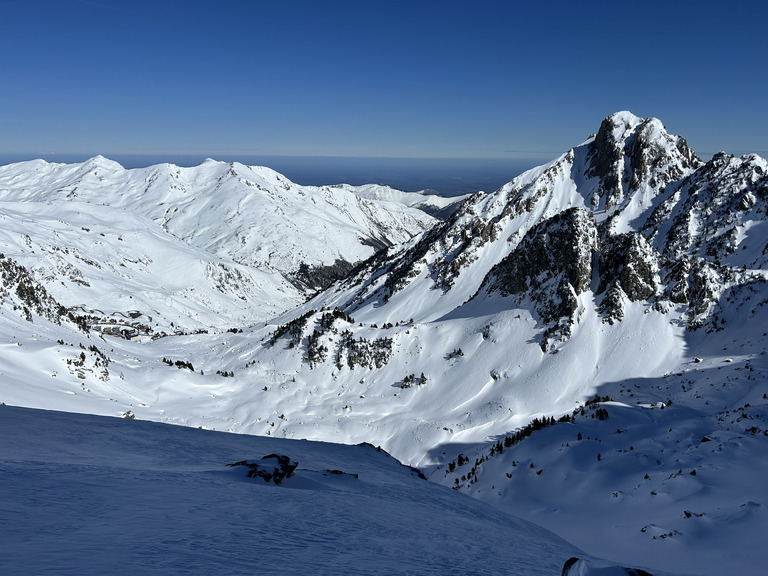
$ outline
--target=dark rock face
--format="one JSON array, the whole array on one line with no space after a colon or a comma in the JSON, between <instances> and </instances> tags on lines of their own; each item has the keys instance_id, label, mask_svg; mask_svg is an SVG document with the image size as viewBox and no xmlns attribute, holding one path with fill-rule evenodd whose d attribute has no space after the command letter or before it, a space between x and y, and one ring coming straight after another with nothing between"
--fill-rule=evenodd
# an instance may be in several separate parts
<instances>
[{"instance_id":1,"label":"dark rock face","mask_svg":"<svg viewBox=\"0 0 768 576\"><path fill-rule=\"evenodd\" d=\"M575 293L579 294L588 289L591 281L593 251L598 249L597 230L593 216L583 208L571 208L531 228L525 235L515 250L494 267L484 281L490 291L498 291L503 295L518 294L529 290L536 291L551 283L553 279L559 279L569 284Z\"/></svg>"},{"instance_id":2,"label":"dark rock face","mask_svg":"<svg viewBox=\"0 0 768 576\"><path fill-rule=\"evenodd\" d=\"M284 479L290 477L298 465L298 463L292 460L288 456L275 454L270 454L255 462L249 462L245 460L226 465L230 467L240 466L244 466L249 469L247 476L251 478L259 477L264 479L267 483L271 481L276 485L280 485Z\"/></svg>"},{"instance_id":3,"label":"dark rock face","mask_svg":"<svg viewBox=\"0 0 768 576\"><path fill-rule=\"evenodd\" d=\"M637 189L642 182L649 181L651 187L657 189L673 181L678 180L685 175L684 170L696 167L702 163L695 154L688 146L686 140L679 136L673 136L666 133L662 135L657 134L658 121L651 119L646 119L641 123L633 137L628 139L625 150L629 158L630 175L628 190L631 192ZM664 147L665 142L668 146L669 151ZM671 161L673 156L675 161Z\"/></svg>"},{"instance_id":4,"label":"dark rock face","mask_svg":"<svg viewBox=\"0 0 768 576\"><path fill-rule=\"evenodd\" d=\"M586 177L599 179L598 196L606 198L605 207L610 208L621 203L625 196L638 190L644 184L659 192L668 184L682 178L688 170L698 167L702 163L687 144L684 138L666 133L658 120L652 118L641 120L624 114L615 114L604 119L589 149Z\"/></svg>"},{"instance_id":5,"label":"dark rock face","mask_svg":"<svg viewBox=\"0 0 768 576\"><path fill-rule=\"evenodd\" d=\"M629 299L633 301L647 300L656 294L659 265L659 255L639 233L631 232L607 237L602 244L599 259L600 283L597 294L604 292L617 283Z\"/></svg>"},{"instance_id":6,"label":"dark rock face","mask_svg":"<svg viewBox=\"0 0 768 576\"><path fill-rule=\"evenodd\" d=\"M623 319L624 315L624 302L627 297L618 281L614 281L609 287L605 293L604 297L598 309L605 322L612 324Z\"/></svg>"},{"instance_id":7,"label":"dark rock face","mask_svg":"<svg viewBox=\"0 0 768 576\"><path fill-rule=\"evenodd\" d=\"M613 134L617 126L614 122L613 117L608 117L603 120L594 140L589 153L589 164L586 176L599 178L603 192L614 193L619 187L620 179L617 169L619 162L623 156L623 151L616 140Z\"/></svg>"},{"instance_id":8,"label":"dark rock face","mask_svg":"<svg viewBox=\"0 0 768 576\"><path fill-rule=\"evenodd\" d=\"M60 304L50 295L42 284L35 280L26 268L20 265L14 260L0 253L0 302L12 295L18 300L23 315L27 321L33 322L33 313L60 325L62 319L67 313L65 307Z\"/></svg>"},{"instance_id":9,"label":"dark rock face","mask_svg":"<svg viewBox=\"0 0 768 576\"><path fill-rule=\"evenodd\" d=\"M291 277L291 282L297 287L301 289L306 289L314 291L319 291L328 287L336 281L345 278L354 269L354 265L342 259L336 259L335 264L324 266L310 266L305 263L301 264L298 269Z\"/></svg>"},{"instance_id":10,"label":"dark rock face","mask_svg":"<svg viewBox=\"0 0 768 576\"><path fill-rule=\"evenodd\" d=\"M578 307L577 296L588 289L591 283L593 255L599 249L597 230L592 214L582 208L572 208L536 225L527 232L515 250L493 267L484 280L481 291L485 288L488 293L497 292L504 296L529 294L537 313L546 324L557 321L557 325L545 331L542 349L549 349L549 338L564 339L570 334L571 320Z\"/></svg>"}]
</instances>

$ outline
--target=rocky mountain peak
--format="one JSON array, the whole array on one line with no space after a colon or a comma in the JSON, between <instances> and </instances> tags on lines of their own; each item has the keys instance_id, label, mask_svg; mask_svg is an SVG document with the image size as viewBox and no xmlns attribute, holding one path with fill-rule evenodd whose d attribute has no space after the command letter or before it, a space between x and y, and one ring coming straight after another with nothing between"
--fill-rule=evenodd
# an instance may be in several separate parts
<instances>
[{"instance_id":1,"label":"rocky mountain peak","mask_svg":"<svg viewBox=\"0 0 768 576\"><path fill-rule=\"evenodd\" d=\"M531 170L491 194L479 194L467 200L453 218L428 232L413 248L380 263L375 282L364 283L351 303L399 300L395 307L406 306L406 297L438 288L444 295L445 314L471 300L474 306L495 294L510 299L509 307L529 307L544 326L543 348L568 337L575 322L580 296L590 299L605 322L621 321L628 302L641 302L665 311L678 306L688 307L689 327L701 326L726 285L739 277L735 267L760 267L768 258L768 248L760 242L757 222L764 222L767 164L759 157L734 158L719 154L705 164L692 151L683 137L669 134L658 118L643 119L625 111L604 118L595 137L542 167Z\"/></svg>"},{"instance_id":2,"label":"rocky mountain peak","mask_svg":"<svg viewBox=\"0 0 768 576\"><path fill-rule=\"evenodd\" d=\"M679 179L703 163L688 146L684 138L669 134L661 122L655 118L641 119L627 112L619 112L604 119L587 153L586 176L599 179L597 194L592 201L596 204L603 198L607 210L621 205L634 191L657 194L669 183Z\"/></svg>"}]
</instances>

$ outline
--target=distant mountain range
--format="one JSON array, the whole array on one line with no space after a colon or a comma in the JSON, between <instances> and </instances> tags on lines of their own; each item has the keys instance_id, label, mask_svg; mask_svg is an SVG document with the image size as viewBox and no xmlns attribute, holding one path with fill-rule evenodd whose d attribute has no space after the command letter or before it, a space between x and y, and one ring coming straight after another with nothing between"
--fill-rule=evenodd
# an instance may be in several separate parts
<instances>
[{"instance_id":1,"label":"distant mountain range","mask_svg":"<svg viewBox=\"0 0 768 576\"><path fill-rule=\"evenodd\" d=\"M380 186L304 187L267 168L211 161L187 169L167 164L128 170L105 158L97 156L79 165L51 164L38 160L0 167L0 189L5 217L3 250L16 254L15 260L34 271L60 301L90 307L151 308L158 322L167 315L183 326L197 329L265 320L296 305L382 248L402 243L435 224L435 219L424 212L445 213L459 200L425 194L405 193Z\"/></svg>"},{"instance_id":2,"label":"distant mountain range","mask_svg":"<svg viewBox=\"0 0 768 576\"><path fill-rule=\"evenodd\" d=\"M0 168L0 267L4 279L0 323L3 346L0 400L8 404L138 418L266 436L378 445L431 478L550 529L588 553L622 564L680 573L758 573L768 558L759 543L768 533L767 499L762 480L768 460L768 363L768 161L758 156L698 158L681 137L668 134L661 122L622 112L608 116L585 142L496 190L455 200L375 186L301 187L269 169L209 161L191 169L165 165L127 171L100 156L77 166L31 161Z\"/></svg>"}]
</instances>

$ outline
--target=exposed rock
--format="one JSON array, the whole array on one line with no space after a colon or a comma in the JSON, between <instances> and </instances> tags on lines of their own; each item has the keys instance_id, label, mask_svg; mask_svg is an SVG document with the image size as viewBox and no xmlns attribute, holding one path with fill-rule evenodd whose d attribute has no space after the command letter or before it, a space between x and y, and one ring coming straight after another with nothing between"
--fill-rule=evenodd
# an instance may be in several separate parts
<instances>
[{"instance_id":1,"label":"exposed rock","mask_svg":"<svg viewBox=\"0 0 768 576\"><path fill-rule=\"evenodd\" d=\"M716 155L696 172L682 181L679 187L680 193L669 199L656 209L642 230L647 236L650 226L658 227L663 218L672 218L672 226L664 239L663 254L671 259L677 259L683 254L690 253L716 260L722 260L735 252L743 238L738 232L750 222L764 219L768 211L768 178L766 174L766 161L756 156L737 158L721 153ZM655 215L658 210L664 213L661 217Z\"/></svg>"},{"instance_id":2,"label":"exposed rock","mask_svg":"<svg viewBox=\"0 0 768 576\"><path fill-rule=\"evenodd\" d=\"M693 169L702 163L695 154L688 146L684 137L669 135L657 119L650 118L642 121L633 137L628 140L630 175L628 188L630 192L638 189L642 183L648 182L652 188L658 189L673 181L678 180L685 175L685 169Z\"/></svg>"},{"instance_id":3,"label":"exposed rock","mask_svg":"<svg viewBox=\"0 0 768 576\"><path fill-rule=\"evenodd\" d=\"M490 292L498 291L503 295L519 294L529 290L536 292L556 278L560 278L569 284L578 295L588 289L591 279L593 251L598 249L597 230L593 216L582 208L571 208L535 226L528 231L514 251L506 257L490 271L483 283Z\"/></svg>"},{"instance_id":4,"label":"exposed rock","mask_svg":"<svg viewBox=\"0 0 768 576\"><path fill-rule=\"evenodd\" d=\"M290 275L289 278L294 285L300 289L314 291L320 291L328 287L336 281L345 278L355 267L353 264L342 259L336 259L333 265L317 266L311 266L306 263L300 263L297 271Z\"/></svg>"},{"instance_id":5,"label":"exposed rock","mask_svg":"<svg viewBox=\"0 0 768 576\"><path fill-rule=\"evenodd\" d=\"M606 292L599 308L599 312L603 317L605 322L612 324L623 319L624 315L624 302L628 299L618 280L614 280Z\"/></svg>"},{"instance_id":6,"label":"exposed rock","mask_svg":"<svg viewBox=\"0 0 768 576\"><path fill-rule=\"evenodd\" d=\"M276 485L280 485L284 479L290 477L298 465L298 463L292 460L288 456L275 454L270 454L255 462L249 462L245 460L226 465L230 467L244 466L249 469L247 476L251 478L259 477L264 479L267 483L271 481Z\"/></svg>"},{"instance_id":7,"label":"exposed rock","mask_svg":"<svg viewBox=\"0 0 768 576\"><path fill-rule=\"evenodd\" d=\"M577 296L589 288L592 274L593 253L598 249L597 229L592 214L582 208L572 208L538 224L529 230L515 249L492 269L485 278L481 289L491 293L496 291L505 296L529 294L536 311L545 323L559 322L556 328L545 333L545 340L552 336L568 337L572 318L577 309ZM560 322L564 318L568 320Z\"/></svg>"},{"instance_id":8,"label":"exposed rock","mask_svg":"<svg viewBox=\"0 0 768 576\"><path fill-rule=\"evenodd\" d=\"M600 179L599 196L607 195L613 202L609 200L609 204L615 202L621 193L620 186L621 162L623 158L623 151L616 137L615 133L618 127L617 117L611 116L603 120L589 151L589 163L586 175L590 177L596 177Z\"/></svg>"},{"instance_id":9,"label":"exposed rock","mask_svg":"<svg viewBox=\"0 0 768 576\"><path fill-rule=\"evenodd\" d=\"M649 244L643 236L635 232L609 236L603 241L599 259L600 282L598 293L604 292L611 286L618 283L625 295L632 301L646 300L657 294L657 288L659 265L659 255Z\"/></svg>"},{"instance_id":10,"label":"exposed rock","mask_svg":"<svg viewBox=\"0 0 768 576\"><path fill-rule=\"evenodd\" d=\"M2 282L0 289L0 303L7 297L11 296L18 301L22 313L27 321L33 322L33 314L47 319L55 323L60 324L63 317L67 316L67 310L51 296L43 285L36 281L25 267L20 265L14 260L0 253L0 278ZM72 317L73 322L77 321Z\"/></svg>"},{"instance_id":11,"label":"exposed rock","mask_svg":"<svg viewBox=\"0 0 768 576\"><path fill-rule=\"evenodd\" d=\"M588 151L588 164L585 175L590 178L599 178L598 198L605 197L605 209L617 208L628 195L645 187L658 193L670 183L680 179L702 163L688 146L684 138L668 134L659 120L654 118L640 119L627 112L619 112L604 119Z\"/></svg>"}]
</instances>

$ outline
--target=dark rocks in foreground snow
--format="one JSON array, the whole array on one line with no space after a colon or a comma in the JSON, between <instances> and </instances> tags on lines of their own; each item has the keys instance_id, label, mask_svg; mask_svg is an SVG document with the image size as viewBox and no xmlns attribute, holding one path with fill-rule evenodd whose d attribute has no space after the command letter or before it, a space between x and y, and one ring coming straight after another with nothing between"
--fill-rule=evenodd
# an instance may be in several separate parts
<instances>
[{"instance_id":1,"label":"dark rocks in foreground snow","mask_svg":"<svg viewBox=\"0 0 768 576\"><path fill-rule=\"evenodd\" d=\"M260 477L264 479L267 483L271 481L278 485L280 485L284 478L290 477L299 464L286 455L270 454L257 461L248 463L247 459L226 465L231 467L240 466L245 466L249 468L247 475L250 478Z\"/></svg>"}]
</instances>

